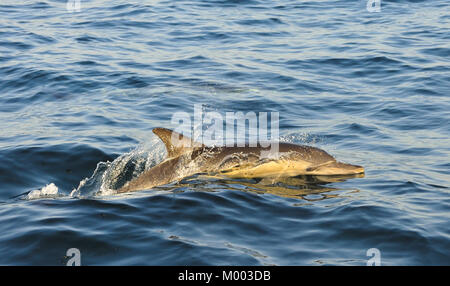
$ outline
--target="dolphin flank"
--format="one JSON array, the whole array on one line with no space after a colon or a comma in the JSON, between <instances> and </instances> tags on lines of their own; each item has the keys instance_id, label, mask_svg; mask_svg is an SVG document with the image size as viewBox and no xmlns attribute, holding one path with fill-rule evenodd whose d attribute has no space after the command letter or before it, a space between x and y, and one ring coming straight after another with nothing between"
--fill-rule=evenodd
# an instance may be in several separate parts
<instances>
[{"instance_id":1,"label":"dolphin flank","mask_svg":"<svg viewBox=\"0 0 450 286\"><path fill-rule=\"evenodd\" d=\"M339 162L326 152L318 148L287 143L278 143L279 152L276 159L271 159L261 155L263 151L268 151L270 147L263 147L259 144L253 148L248 146L242 147L209 147L193 141L187 137L165 128L156 128L152 130L163 142L167 150L167 159L143 173L116 191L120 193L149 189L153 187L170 183L195 174L202 173L215 174L231 178L284 178L302 175L329 176L339 175L339 176L363 174L365 169L361 166L353 165Z\"/></svg>"}]
</instances>

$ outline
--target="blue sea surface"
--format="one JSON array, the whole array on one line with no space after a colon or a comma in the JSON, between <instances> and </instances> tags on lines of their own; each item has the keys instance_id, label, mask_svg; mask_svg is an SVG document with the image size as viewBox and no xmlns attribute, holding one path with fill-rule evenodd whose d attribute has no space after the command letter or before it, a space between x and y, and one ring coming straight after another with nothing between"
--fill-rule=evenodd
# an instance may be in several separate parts
<instances>
[{"instance_id":1,"label":"blue sea surface","mask_svg":"<svg viewBox=\"0 0 450 286\"><path fill-rule=\"evenodd\" d=\"M368 12L367 1L221 0L160 1L80 0L80 7L67 5L67 0L35 1L1 0L0 9L0 265L67 265L69 248L79 248L82 265L365 265L370 258L367 251L372 248L379 249L381 265L450 265L450 3L446 0L382 0L380 12ZM263 185L251 180L221 179L195 175L167 185L120 195L102 191L124 183L165 159L164 144L150 131L156 127L174 128L171 118L177 112L193 113L195 103L220 114L228 112L278 112L281 141L320 147L341 161L364 166L366 177L325 184L297 184L293 182Z\"/></svg>"}]
</instances>

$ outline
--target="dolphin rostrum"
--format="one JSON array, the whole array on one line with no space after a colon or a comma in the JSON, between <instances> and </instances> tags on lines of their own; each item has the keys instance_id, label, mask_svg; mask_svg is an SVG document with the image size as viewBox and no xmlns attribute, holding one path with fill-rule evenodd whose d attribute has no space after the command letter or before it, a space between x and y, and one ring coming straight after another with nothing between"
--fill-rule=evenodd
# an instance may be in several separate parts
<instances>
[{"instance_id":1,"label":"dolphin rostrum","mask_svg":"<svg viewBox=\"0 0 450 286\"><path fill-rule=\"evenodd\" d=\"M167 159L143 173L116 191L120 193L143 190L177 181L189 176L201 173L214 174L232 178L283 178L303 175L326 176L333 176L360 175L364 173L364 167L339 162L326 152L320 149L313 147L280 142L278 146L279 150L277 158L273 159L262 156L263 151L267 151L270 147L263 147L259 144L255 147L243 146L245 147L210 147L194 142L189 138L173 131L163 128L156 128L152 130L163 142L167 150Z\"/></svg>"}]
</instances>

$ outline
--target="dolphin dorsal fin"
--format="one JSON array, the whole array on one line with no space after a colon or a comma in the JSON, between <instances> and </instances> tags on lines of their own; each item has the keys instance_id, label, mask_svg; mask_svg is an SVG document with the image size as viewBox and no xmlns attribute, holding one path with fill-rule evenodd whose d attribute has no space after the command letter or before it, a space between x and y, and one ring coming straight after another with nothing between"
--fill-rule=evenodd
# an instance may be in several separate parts
<instances>
[{"instance_id":1,"label":"dolphin dorsal fin","mask_svg":"<svg viewBox=\"0 0 450 286\"><path fill-rule=\"evenodd\" d=\"M192 151L194 147L199 147L203 146L201 143L195 142L190 138L174 131L164 128L154 128L152 131L162 140L165 145L167 152L169 158L175 157L187 152Z\"/></svg>"}]
</instances>

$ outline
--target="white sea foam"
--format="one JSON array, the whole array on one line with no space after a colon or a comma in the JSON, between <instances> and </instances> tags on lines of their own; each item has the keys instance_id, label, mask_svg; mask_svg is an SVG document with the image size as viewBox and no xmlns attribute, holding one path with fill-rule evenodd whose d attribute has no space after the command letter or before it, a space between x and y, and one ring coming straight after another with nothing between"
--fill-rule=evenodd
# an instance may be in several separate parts
<instances>
[{"instance_id":1,"label":"white sea foam","mask_svg":"<svg viewBox=\"0 0 450 286\"><path fill-rule=\"evenodd\" d=\"M36 199L46 197L53 197L57 196L58 192L58 187L53 183L51 183L39 190L34 190L28 193L27 198L27 199L31 200L32 199Z\"/></svg>"}]
</instances>

